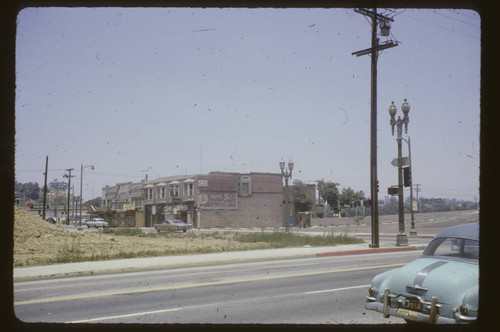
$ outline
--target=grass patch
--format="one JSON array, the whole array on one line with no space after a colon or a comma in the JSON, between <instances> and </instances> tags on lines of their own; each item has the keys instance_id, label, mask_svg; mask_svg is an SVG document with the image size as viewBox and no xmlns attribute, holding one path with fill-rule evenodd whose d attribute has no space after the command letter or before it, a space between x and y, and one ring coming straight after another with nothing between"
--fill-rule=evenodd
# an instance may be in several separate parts
<instances>
[{"instance_id":1,"label":"grass patch","mask_svg":"<svg viewBox=\"0 0 500 332\"><path fill-rule=\"evenodd\" d=\"M93 254L89 256L82 253L72 255L68 254L59 255L54 259L50 259L42 263L54 264L63 263L72 263L81 262L98 261L118 259L134 258L143 257L152 257L161 256L165 254L159 251L149 250L143 251L130 251L128 252L124 251L114 254Z\"/></svg>"},{"instance_id":2,"label":"grass patch","mask_svg":"<svg viewBox=\"0 0 500 332\"><path fill-rule=\"evenodd\" d=\"M149 237L155 237L157 233L145 233L139 228L104 228L101 233L107 234L111 234L119 236L130 236Z\"/></svg>"},{"instance_id":3,"label":"grass patch","mask_svg":"<svg viewBox=\"0 0 500 332\"><path fill-rule=\"evenodd\" d=\"M131 258L175 255L198 254L243 250L296 247L311 246L332 246L365 242L345 232L324 234L316 236L296 233L289 231L260 232L245 234L230 232L218 232L206 234L184 233L144 233L138 228L125 228L121 229L103 229L102 234L155 238L164 238L173 245L168 248L158 248L153 246L149 249L139 250L127 249L112 253L104 251L90 253L83 249L80 237L73 237L64 241L63 245L59 248L55 257L36 263L41 264L48 264L105 260ZM112 239L112 241L120 241Z\"/></svg>"},{"instance_id":4,"label":"grass patch","mask_svg":"<svg viewBox=\"0 0 500 332\"><path fill-rule=\"evenodd\" d=\"M338 245L362 243L364 242L363 240L352 236L346 233L334 234L335 233L325 234L320 236L304 235L286 231L279 232L279 230L271 233L261 232L262 233L239 234L234 234L234 240L241 242L261 242L270 244L271 247L276 248L296 247L308 245L313 246L334 246Z\"/></svg>"},{"instance_id":5,"label":"grass patch","mask_svg":"<svg viewBox=\"0 0 500 332\"><path fill-rule=\"evenodd\" d=\"M359 224L360 221L364 219L364 216L360 216L353 218L353 221L357 224Z\"/></svg>"}]
</instances>

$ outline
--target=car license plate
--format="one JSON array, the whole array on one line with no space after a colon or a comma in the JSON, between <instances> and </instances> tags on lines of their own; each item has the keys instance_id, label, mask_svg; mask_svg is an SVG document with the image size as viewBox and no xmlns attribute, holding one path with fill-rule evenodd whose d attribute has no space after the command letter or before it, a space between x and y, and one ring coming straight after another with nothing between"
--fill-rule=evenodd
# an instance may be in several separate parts
<instances>
[{"instance_id":1,"label":"car license plate","mask_svg":"<svg viewBox=\"0 0 500 332\"><path fill-rule=\"evenodd\" d=\"M417 311L421 311L422 309L422 304L418 298L406 298L405 303L405 308L408 309Z\"/></svg>"}]
</instances>

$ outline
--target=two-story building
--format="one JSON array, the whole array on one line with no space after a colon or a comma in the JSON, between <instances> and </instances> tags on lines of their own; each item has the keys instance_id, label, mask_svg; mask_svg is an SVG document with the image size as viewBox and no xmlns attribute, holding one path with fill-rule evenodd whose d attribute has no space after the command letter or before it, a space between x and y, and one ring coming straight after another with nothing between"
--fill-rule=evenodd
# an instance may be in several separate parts
<instances>
[{"instance_id":1,"label":"two-story building","mask_svg":"<svg viewBox=\"0 0 500 332\"><path fill-rule=\"evenodd\" d=\"M200 176L198 183L198 195L199 219L204 227L282 227L283 197L282 175L278 173L249 173L245 174L233 173L212 172L207 175Z\"/></svg>"},{"instance_id":2,"label":"two-story building","mask_svg":"<svg viewBox=\"0 0 500 332\"><path fill-rule=\"evenodd\" d=\"M278 173L245 173L212 172L207 174L182 175L166 177L135 183L129 182L103 188L103 208L102 215L110 221L112 226L125 226L150 227L166 219L181 219L197 228L224 227L282 227L283 197L282 176Z\"/></svg>"},{"instance_id":3,"label":"two-story building","mask_svg":"<svg viewBox=\"0 0 500 332\"><path fill-rule=\"evenodd\" d=\"M195 194L195 189L197 185L197 181L198 175L185 175L181 176L174 176L161 178L144 182L143 193L143 203L144 221L143 226L151 228L154 224L159 223L166 219L181 219L190 224L194 224L194 218L196 205Z\"/></svg>"}]
</instances>

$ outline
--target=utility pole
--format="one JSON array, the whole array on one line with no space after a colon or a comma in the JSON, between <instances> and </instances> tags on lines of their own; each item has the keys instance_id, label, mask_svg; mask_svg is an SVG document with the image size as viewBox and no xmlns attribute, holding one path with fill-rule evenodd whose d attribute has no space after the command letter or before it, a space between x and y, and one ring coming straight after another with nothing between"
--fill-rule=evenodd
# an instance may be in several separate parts
<instances>
[{"instance_id":1,"label":"utility pole","mask_svg":"<svg viewBox=\"0 0 500 332\"><path fill-rule=\"evenodd\" d=\"M75 207L76 202L74 190L74 183L71 189L72 191L72 207L73 209L72 214L74 224L76 222L75 211L76 205Z\"/></svg>"},{"instance_id":2,"label":"utility pole","mask_svg":"<svg viewBox=\"0 0 500 332\"><path fill-rule=\"evenodd\" d=\"M92 165L84 166L82 162L81 166L80 187L79 212L79 222L78 226L81 226L82 218L82 205L83 201L82 197L83 193L82 189L83 187L83 172L84 168L90 167L93 171L94 169L94 165Z\"/></svg>"},{"instance_id":3,"label":"utility pole","mask_svg":"<svg viewBox=\"0 0 500 332\"><path fill-rule=\"evenodd\" d=\"M67 211L66 216L67 220L66 221L66 225L69 225L70 204L70 197L71 181L71 177L75 177L73 174L73 176L71 175L71 171L75 169L71 168L65 170L69 172L69 175L64 175L65 178L68 178L68 187L67 206Z\"/></svg>"},{"instance_id":4,"label":"utility pole","mask_svg":"<svg viewBox=\"0 0 500 332\"><path fill-rule=\"evenodd\" d=\"M378 190L377 167L377 63L379 51L399 45L391 40L380 45L377 36L377 23L381 21L381 35L387 36L390 28L390 23L393 19L377 13L376 7L369 11L368 9L359 9L354 9L355 12L371 18L372 22L371 44L371 48L351 53L354 55L359 56L371 54L371 108L370 117L371 121L370 132L370 173L371 211L371 227L372 233L370 246L373 248L379 248L379 231L378 208Z\"/></svg>"},{"instance_id":5,"label":"utility pole","mask_svg":"<svg viewBox=\"0 0 500 332\"><path fill-rule=\"evenodd\" d=\"M417 208L417 212L420 212L420 202L418 196L419 190L420 192L419 186L421 186L421 184L415 184L416 188L416 192Z\"/></svg>"},{"instance_id":6,"label":"utility pole","mask_svg":"<svg viewBox=\"0 0 500 332\"><path fill-rule=\"evenodd\" d=\"M47 185L48 166L48 156L46 156L46 164L44 176L44 191L43 206L42 219L44 219L45 221L46 203Z\"/></svg>"}]
</instances>

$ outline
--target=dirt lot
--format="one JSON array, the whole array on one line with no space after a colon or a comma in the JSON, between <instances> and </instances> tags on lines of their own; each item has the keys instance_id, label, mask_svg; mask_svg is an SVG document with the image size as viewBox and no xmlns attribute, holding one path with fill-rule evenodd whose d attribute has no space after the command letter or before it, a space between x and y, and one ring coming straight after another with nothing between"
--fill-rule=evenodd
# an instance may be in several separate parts
<instances>
[{"instance_id":1,"label":"dirt lot","mask_svg":"<svg viewBox=\"0 0 500 332\"><path fill-rule=\"evenodd\" d=\"M21 209L15 207L14 214L14 266L38 265L82 261L134 257L215 252L233 250L246 250L256 248L261 248L266 245L262 243L243 243L235 241L229 236L197 236L193 234L182 234L154 235L154 237L120 236L98 232L67 231Z\"/></svg>"}]
</instances>

